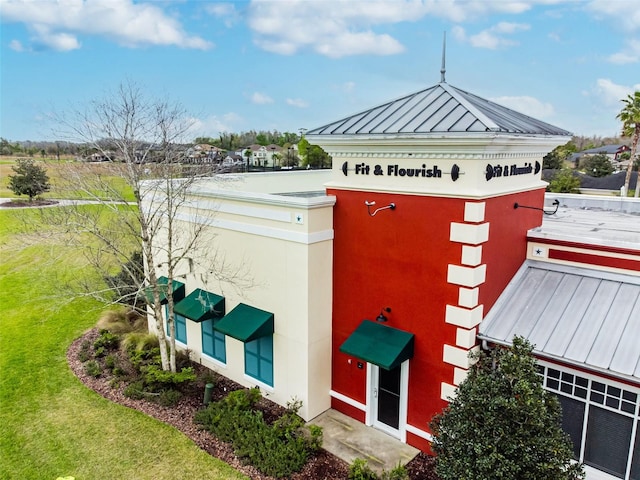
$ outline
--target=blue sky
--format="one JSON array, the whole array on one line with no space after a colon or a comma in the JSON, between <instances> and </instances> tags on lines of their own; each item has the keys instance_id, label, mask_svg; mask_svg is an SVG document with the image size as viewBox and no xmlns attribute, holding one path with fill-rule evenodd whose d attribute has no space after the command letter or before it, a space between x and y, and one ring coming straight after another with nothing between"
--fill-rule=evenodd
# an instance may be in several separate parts
<instances>
[{"instance_id":1,"label":"blue sky","mask_svg":"<svg viewBox=\"0 0 640 480\"><path fill-rule=\"evenodd\" d=\"M446 83L566 129L578 135L615 136L621 125L615 117L623 105L620 100L640 87L640 6L637 0L462 0L286 0L227 2L201 1L63 0L0 0L1 37L0 136L12 140L55 140L50 112L62 112L108 95L122 83L133 81L154 98L167 98L182 105L194 118L193 137L251 130L299 131L319 126L398 97L433 86L440 81L443 32L447 32Z\"/></svg>"}]
</instances>

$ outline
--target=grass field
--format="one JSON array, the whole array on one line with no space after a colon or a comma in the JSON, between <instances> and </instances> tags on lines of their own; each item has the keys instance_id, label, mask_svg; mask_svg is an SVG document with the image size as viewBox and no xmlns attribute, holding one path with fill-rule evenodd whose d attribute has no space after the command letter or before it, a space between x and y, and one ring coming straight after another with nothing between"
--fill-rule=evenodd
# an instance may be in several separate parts
<instances>
[{"instance_id":1,"label":"grass field","mask_svg":"<svg viewBox=\"0 0 640 480\"><path fill-rule=\"evenodd\" d=\"M226 464L209 456L178 431L140 413L109 402L88 389L76 379L66 364L65 353L70 343L84 331L94 325L101 308L94 300L72 299L59 286L65 278L86 274L86 267L76 254L52 240L45 244L27 245L18 231L19 216L30 214L28 210L0 210L0 480L55 479L59 476L74 476L76 480L115 479L224 479L245 478Z\"/></svg>"},{"instance_id":2,"label":"grass field","mask_svg":"<svg viewBox=\"0 0 640 480\"><path fill-rule=\"evenodd\" d=\"M70 158L61 158L61 160L32 158L35 163L45 168L50 179L51 190L41 196L45 198L90 199L88 195L64 188L64 178L67 174L67 169L74 164L74 160ZM121 177L114 176L109 170L109 164L105 163L78 164L86 173L90 173L101 177L101 181L105 182L121 194L123 199L130 201L135 200L132 190ZM0 198L20 198L28 200L27 196L18 197L8 188L9 176L14 174L12 168L16 163L16 159L25 157L2 157L0 161ZM96 196L103 198L108 198L99 191L93 191Z\"/></svg>"}]
</instances>

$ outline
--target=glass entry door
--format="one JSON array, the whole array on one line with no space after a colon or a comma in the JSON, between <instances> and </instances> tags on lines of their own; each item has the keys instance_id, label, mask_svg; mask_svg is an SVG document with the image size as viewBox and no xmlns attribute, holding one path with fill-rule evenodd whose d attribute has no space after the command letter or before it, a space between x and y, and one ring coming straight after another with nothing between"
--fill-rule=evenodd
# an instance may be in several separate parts
<instances>
[{"instance_id":1,"label":"glass entry door","mask_svg":"<svg viewBox=\"0 0 640 480\"><path fill-rule=\"evenodd\" d=\"M373 425L378 428L397 437L399 436L401 397L401 365L391 370L387 370L378 366L372 365L373 382Z\"/></svg>"}]
</instances>

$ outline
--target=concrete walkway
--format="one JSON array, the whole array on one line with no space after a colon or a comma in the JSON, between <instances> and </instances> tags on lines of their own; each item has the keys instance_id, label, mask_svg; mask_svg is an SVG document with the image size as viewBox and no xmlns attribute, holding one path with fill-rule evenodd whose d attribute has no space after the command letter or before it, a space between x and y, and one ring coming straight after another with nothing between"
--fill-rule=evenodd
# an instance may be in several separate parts
<instances>
[{"instance_id":1,"label":"concrete walkway","mask_svg":"<svg viewBox=\"0 0 640 480\"><path fill-rule=\"evenodd\" d=\"M361 423L331 408L308 423L323 427L323 448L350 464L357 458L365 459L370 467L379 473L383 470L389 471L401 464L406 464L418 454L419 450L401 442L387 434Z\"/></svg>"}]
</instances>

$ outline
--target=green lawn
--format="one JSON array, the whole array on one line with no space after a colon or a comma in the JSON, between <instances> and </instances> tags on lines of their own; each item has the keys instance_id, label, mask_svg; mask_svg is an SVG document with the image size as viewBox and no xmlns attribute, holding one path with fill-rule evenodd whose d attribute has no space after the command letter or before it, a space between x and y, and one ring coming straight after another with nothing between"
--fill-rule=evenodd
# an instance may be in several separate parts
<instances>
[{"instance_id":1,"label":"green lawn","mask_svg":"<svg viewBox=\"0 0 640 480\"><path fill-rule=\"evenodd\" d=\"M51 188L49 192L42 194L42 198L60 198L86 200L96 197L106 199L114 198L112 194L108 194L98 189L92 189L92 195L77 191L71 191L64 187L67 170L74 162L69 158L62 159L59 163L56 159L44 159L33 158L36 164L45 167L50 180ZM90 173L101 177L101 181L116 191L120 192L121 197L127 201L135 201L133 190L124 179L112 174L108 164L80 164L76 164L81 171L86 174ZM12 198L28 200L27 195L17 196L8 188L10 175L14 175L12 168L16 163L16 159L25 157L16 157L11 159L3 158L0 162L0 198Z\"/></svg>"},{"instance_id":2,"label":"green lawn","mask_svg":"<svg viewBox=\"0 0 640 480\"><path fill-rule=\"evenodd\" d=\"M52 241L38 245L25 245L17 229L17 216L30 214L25 210L0 210L0 479L33 480L55 479L59 476L74 476L76 480L115 479L224 479L245 478L226 464L209 456L178 431L140 413L109 402L85 387L71 373L66 363L65 352L69 344L95 322L101 306L88 298L71 300L60 287L66 278L85 274L84 266L77 255Z\"/></svg>"}]
</instances>

